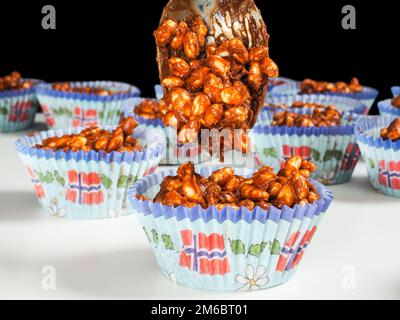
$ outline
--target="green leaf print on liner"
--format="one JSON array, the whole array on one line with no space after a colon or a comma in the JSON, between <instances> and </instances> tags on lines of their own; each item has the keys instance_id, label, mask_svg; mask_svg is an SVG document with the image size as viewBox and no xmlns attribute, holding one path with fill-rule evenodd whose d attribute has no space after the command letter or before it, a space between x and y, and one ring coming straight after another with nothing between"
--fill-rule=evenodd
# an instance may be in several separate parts
<instances>
[{"instance_id":1,"label":"green leaf print on liner","mask_svg":"<svg viewBox=\"0 0 400 320\"><path fill-rule=\"evenodd\" d=\"M321 155L319 151L315 149L311 149L311 155L313 160L316 161L320 161L321 157Z\"/></svg>"},{"instance_id":2,"label":"green leaf print on liner","mask_svg":"<svg viewBox=\"0 0 400 320\"><path fill-rule=\"evenodd\" d=\"M37 174L39 178L39 180L43 183L45 183L50 184L54 182L53 174L51 172L47 172L46 174L39 172Z\"/></svg>"},{"instance_id":3,"label":"green leaf print on liner","mask_svg":"<svg viewBox=\"0 0 400 320\"><path fill-rule=\"evenodd\" d=\"M103 185L106 189L110 189L112 185L112 180L107 177L103 174L100 177L100 179Z\"/></svg>"},{"instance_id":4,"label":"green leaf print on liner","mask_svg":"<svg viewBox=\"0 0 400 320\"><path fill-rule=\"evenodd\" d=\"M248 254L255 257L260 257L264 250L268 244L269 243L263 242L260 244L254 244L249 247Z\"/></svg>"},{"instance_id":5,"label":"green leaf print on liner","mask_svg":"<svg viewBox=\"0 0 400 320\"><path fill-rule=\"evenodd\" d=\"M5 107L1 107L0 110L0 114L3 115L7 115L8 113L8 109Z\"/></svg>"},{"instance_id":6,"label":"green leaf print on liner","mask_svg":"<svg viewBox=\"0 0 400 320\"><path fill-rule=\"evenodd\" d=\"M123 175L119 177L117 184L117 188L125 188L127 186L129 178L127 177L129 176Z\"/></svg>"},{"instance_id":7,"label":"green leaf print on liner","mask_svg":"<svg viewBox=\"0 0 400 320\"><path fill-rule=\"evenodd\" d=\"M277 158L277 154L276 149L272 147L273 148L265 148L263 151L265 157L271 157L276 159Z\"/></svg>"},{"instance_id":8,"label":"green leaf print on liner","mask_svg":"<svg viewBox=\"0 0 400 320\"><path fill-rule=\"evenodd\" d=\"M137 180L137 177L133 175L130 175L128 180L127 185L130 186L134 184Z\"/></svg>"},{"instance_id":9,"label":"green leaf print on liner","mask_svg":"<svg viewBox=\"0 0 400 320\"><path fill-rule=\"evenodd\" d=\"M165 247L165 249L170 250L175 250L175 249L172 239L170 235L163 234L161 237L162 240Z\"/></svg>"},{"instance_id":10,"label":"green leaf print on liner","mask_svg":"<svg viewBox=\"0 0 400 320\"><path fill-rule=\"evenodd\" d=\"M54 175L55 179L61 186L65 186L66 181L65 180L64 178L59 175L58 171L54 171Z\"/></svg>"},{"instance_id":11,"label":"green leaf print on liner","mask_svg":"<svg viewBox=\"0 0 400 320\"><path fill-rule=\"evenodd\" d=\"M324 162L333 160L334 159L338 160L342 160L344 156L342 151L338 150L327 150L324 156L323 162L324 160Z\"/></svg>"},{"instance_id":12,"label":"green leaf print on liner","mask_svg":"<svg viewBox=\"0 0 400 320\"><path fill-rule=\"evenodd\" d=\"M154 229L151 230L152 236L154 243L158 244L159 240L159 237L157 231Z\"/></svg>"},{"instance_id":13,"label":"green leaf print on liner","mask_svg":"<svg viewBox=\"0 0 400 320\"><path fill-rule=\"evenodd\" d=\"M230 244L232 252L235 255L245 254L246 248L245 250L245 246L241 240L233 240L229 239Z\"/></svg>"},{"instance_id":14,"label":"green leaf print on liner","mask_svg":"<svg viewBox=\"0 0 400 320\"><path fill-rule=\"evenodd\" d=\"M375 169L375 163L373 159L372 158L368 158L367 161L368 166L372 169Z\"/></svg>"},{"instance_id":15,"label":"green leaf print on liner","mask_svg":"<svg viewBox=\"0 0 400 320\"><path fill-rule=\"evenodd\" d=\"M271 255L276 255L280 254L281 250L281 247L279 241L275 239L272 243L273 244L269 243L269 247Z\"/></svg>"}]
</instances>

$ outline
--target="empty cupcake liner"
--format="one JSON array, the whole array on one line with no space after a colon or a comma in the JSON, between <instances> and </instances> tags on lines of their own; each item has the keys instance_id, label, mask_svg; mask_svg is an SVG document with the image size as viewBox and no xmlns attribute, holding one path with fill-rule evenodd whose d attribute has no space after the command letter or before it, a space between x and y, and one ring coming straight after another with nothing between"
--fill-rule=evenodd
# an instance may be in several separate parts
<instances>
[{"instance_id":1,"label":"empty cupcake liner","mask_svg":"<svg viewBox=\"0 0 400 320\"><path fill-rule=\"evenodd\" d=\"M24 130L32 127L36 113L38 109L38 102L36 96L34 87L28 89L13 90L0 92L0 132L14 132ZM39 80L33 80L37 83L41 83Z\"/></svg>"},{"instance_id":2,"label":"empty cupcake liner","mask_svg":"<svg viewBox=\"0 0 400 320\"><path fill-rule=\"evenodd\" d=\"M383 116L400 117L400 108L395 108L397 107L392 106L392 99L388 99L378 103L378 108L381 115Z\"/></svg>"},{"instance_id":3,"label":"empty cupcake liner","mask_svg":"<svg viewBox=\"0 0 400 320\"><path fill-rule=\"evenodd\" d=\"M372 106L379 93L376 89L364 86L363 91L358 93L324 93L324 95L345 97L353 99L358 100L368 107L365 114L368 114L369 110ZM300 94L300 86L301 82L297 81L295 82L291 82L276 88L270 93L274 97L278 97L290 95L296 95Z\"/></svg>"},{"instance_id":4,"label":"empty cupcake liner","mask_svg":"<svg viewBox=\"0 0 400 320\"><path fill-rule=\"evenodd\" d=\"M172 281L192 288L223 291L250 291L268 288L279 285L289 280L297 270L298 266L316 231L323 216L333 199L332 193L320 184L313 181L322 199L303 207L297 205L293 208L285 207L283 209L271 208L267 211L257 208L250 212L246 207L236 211L229 207L219 211L214 207L204 209L198 206L190 209L181 206L176 208L149 201L141 201L136 198L137 193L153 198L159 190L161 182L165 176L176 175L176 171L172 170L148 176L134 184L129 193L129 199L133 207L137 209L139 220L152 247L157 261L164 274ZM249 176L253 171L246 169L239 169L236 173ZM201 168L200 173L206 176L211 174L210 168Z\"/></svg>"},{"instance_id":5,"label":"empty cupcake liner","mask_svg":"<svg viewBox=\"0 0 400 320\"><path fill-rule=\"evenodd\" d=\"M305 159L314 162L318 167L316 171L312 174L312 178L326 185L331 185L344 183L350 181L356 165L360 157L360 152L354 132L355 124L348 124L335 127L299 127L256 126L251 133L255 149L261 160L264 165L272 166L277 170L281 168L283 163L294 156L300 156Z\"/></svg>"},{"instance_id":6,"label":"empty cupcake liner","mask_svg":"<svg viewBox=\"0 0 400 320\"><path fill-rule=\"evenodd\" d=\"M394 97L395 97L400 95L400 86L395 86L391 88L392 93Z\"/></svg>"},{"instance_id":7,"label":"empty cupcake liner","mask_svg":"<svg viewBox=\"0 0 400 320\"><path fill-rule=\"evenodd\" d=\"M87 153L82 151L76 152L53 151L33 148L36 144L41 144L44 139L51 137L80 132L81 128L42 132L32 137L26 136L16 141L17 150L33 184L36 195L43 210L47 215L63 217L71 219L95 219L119 217L133 212L127 200L127 190L135 181L155 172L161 157L164 147L158 134L153 132L145 132L138 130L135 134L145 148L142 152L114 152L110 153L91 151Z\"/></svg>"},{"instance_id":8,"label":"empty cupcake liner","mask_svg":"<svg viewBox=\"0 0 400 320\"><path fill-rule=\"evenodd\" d=\"M396 197L400 197L400 141L394 142L390 140L383 140L380 136L381 129L388 127L394 118L388 116L382 117L373 116L375 117L365 117L358 120L355 130L362 155L366 163L370 182L377 191L386 195Z\"/></svg>"},{"instance_id":9,"label":"empty cupcake liner","mask_svg":"<svg viewBox=\"0 0 400 320\"><path fill-rule=\"evenodd\" d=\"M70 82L71 87L84 86L99 87L115 91L124 91L124 93L119 93L109 96L103 96L92 94L64 92L52 89L52 84L47 84L39 85L36 89L37 95L48 126L52 129L62 129L72 127L102 126L107 125L117 125L124 108L133 104L131 99L140 95L140 91L137 87L124 83L104 81L94 81L92 82Z\"/></svg>"},{"instance_id":10,"label":"empty cupcake liner","mask_svg":"<svg viewBox=\"0 0 400 320\"><path fill-rule=\"evenodd\" d=\"M343 97L327 95L287 95L289 96L270 97L266 99L265 104L266 106L260 112L256 125L268 125L272 122L274 113L281 111L288 111L300 114L309 114L313 112L314 108L295 108L281 109L268 106L270 105L278 105L283 104L291 106L294 102L299 101L306 103L315 103L325 105L333 105L340 111L345 113L366 114L368 107L358 100Z\"/></svg>"}]
</instances>

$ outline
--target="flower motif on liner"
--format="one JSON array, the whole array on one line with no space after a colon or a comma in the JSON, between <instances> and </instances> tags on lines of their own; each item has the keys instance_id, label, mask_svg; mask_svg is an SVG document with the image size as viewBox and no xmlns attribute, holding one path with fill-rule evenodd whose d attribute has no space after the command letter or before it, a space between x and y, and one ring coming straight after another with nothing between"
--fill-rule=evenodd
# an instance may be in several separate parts
<instances>
[{"instance_id":1,"label":"flower motif on liner","mask_svg":"<svg viewBox=\"0 0 400 320\"><path fill-rule=\"evenodd\" d=\"M327 185L334 184L336 180L335 178L336 174L334 171L325 171L323 172L322 172L319 179L318 179L322 184Z\"/></svg>"},{"instance_id":2,"label":"flower motif on liner","mask_svg":"<svg viewBox=\"0 0 400 320\"><path fill-rule=\"evenodd\" d=\"M258 266L255 271L253 265L247 265L244 275L236 275L235 281L242 286L236 291L253 291L262 289L268 284L269 280L268 276L266 275L267 271L264 266Z\"/></svg>"},{"instance_id":3,"label":"flower motif on liner","mask_svg":"<svg viewBox=\"0 0 400 320\"><path fill-rule=\"evenodd\" d=\"M51 216L60 217L65 217L66 211L65 213L65 209L59 207L58 204L58 199L56 198L54 198L50 201L49 210Z\"/></svg>"}]
</instances>

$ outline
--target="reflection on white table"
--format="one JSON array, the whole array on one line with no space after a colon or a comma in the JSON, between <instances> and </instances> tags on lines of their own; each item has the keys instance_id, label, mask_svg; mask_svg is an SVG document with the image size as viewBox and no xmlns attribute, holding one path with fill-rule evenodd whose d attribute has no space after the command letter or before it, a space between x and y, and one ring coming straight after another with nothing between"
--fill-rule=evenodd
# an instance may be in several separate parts
<instances>
[{"instance_id":1,"label":"reflection on white table","mask_svg":"<svg viewBox=\"0 0 400 320\"><path fill-rule=\"evenodd\" d=\"M400 299L400 257L397 253L396 245L400 239L400 200L383 196L375 192L369 184L364 163L359 163L351 183L332 187L335 199L297 273L288 283L272 289L246 293L223 293L194 290L173 284L159 270L150 247L135 216L130 216L111 220L89 221L73 221L45 216L41 213L28 177L14 149L14 140L22 134L0 134L0 299L22 298L47 299ZM41 124L34 129L42 131L46 127ZM55 279L49 278L55 271ZM53 289L51 280L55 280Z\"/></svg>"}]
</instances>

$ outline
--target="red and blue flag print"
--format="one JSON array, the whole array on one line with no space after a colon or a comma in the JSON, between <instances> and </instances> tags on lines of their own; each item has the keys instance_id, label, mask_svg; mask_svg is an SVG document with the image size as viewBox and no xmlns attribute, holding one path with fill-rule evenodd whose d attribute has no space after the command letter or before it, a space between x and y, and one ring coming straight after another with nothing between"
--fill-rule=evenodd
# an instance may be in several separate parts
<instances>
[{"instance_id":1,"label":"red and blue flag print","mask_svg":"<svg viewBox=\"0 0 400 320\"><path fill-rule=\"evenodd\" d=\"M97 111L94 109L90 109L86 110L79 107L76 107L74 110L73 127L85 127L98 126L98 118Z\"/></svg>"},{"instance_id":2,"label":"red and blue flag print","mask_svg":"<svg viewBox=\"0 0 400 320\"><path fill-rule=\"evenodd\" d=\"M379 162L379 183L384 186L395 190L400 190L400 162L391 161L387 163L384 159Z\"/></svg>"},{"instance_id":3,"label":"red and blue flag print","mask_svg":"<svg viewBox=\"0 0 400 320\"><path fill-rule=\"evenodd\" d=\"M104 200L104 195L101 184L101 180L98 174L94 172L88 173L72 170L68 172L68 184L66 198L69 201L78 204L92 205L101 204Z\"/></svg>"},{"instance_id":4,"label":"red and blue flag print","mask_svg":"<svg viewBox=\"0 0 400 320\"><path fill-rule=\"evenodd\" d=\"M201 232L196 235L190 230L182 230L181 235L183 244L183 248L180 254L179 265L185 267L194 272L197 272L201 274L212 275L223 275L230 272L230 268L223 235L215 233L210 235L207 235Z\"/></svg>"}]
</instances>

